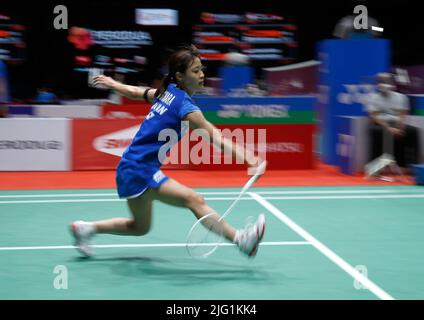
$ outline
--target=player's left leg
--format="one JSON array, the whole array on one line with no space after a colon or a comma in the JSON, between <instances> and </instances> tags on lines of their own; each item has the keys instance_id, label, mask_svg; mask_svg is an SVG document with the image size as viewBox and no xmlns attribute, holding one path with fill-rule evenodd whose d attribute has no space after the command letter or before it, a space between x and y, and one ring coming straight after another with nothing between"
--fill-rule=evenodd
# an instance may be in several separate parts
<instances>
[{"instance_id":1,"label":"player's left leg","mask_svg":"<svg viewBox=\"0 0 424 320\"><path fill-rule=\"evenodd\" d=\"M206 215L210 215L211 219L210 222L215 224L214 222L218 221L220 217L219 214L206 203L202 195L196 192L192 189L172 179L168 179L158 188L152 188L154 191L154 198L167 204L179 207L189 208L193 212L197 219L199 219ZM233 227L223 220L215 226L219 227L223 234L229 241L233 241L236 233L236 231Z\"/></svg>"},{"instance_id":2,"label":"player's left leg","mask_svg":"<svg viewBox=\"0 0 424 320\"><path fill-rule=\"evenodd\" d=\"M249 256L253 256L256 254L259 242L262 240L265 228L265 216L261 214L255 224L248 226L244 229L238 230L234 229L230 224L223 220L219 221L220 215L213 209L208 206L202 195L170 178L160 186L154 193L154 198L168 204L176 206L189 208L195 215L199 219L206 215L210 215L210 221L207 219L204 221L211 230L215 231L224 235L226 239L237 244L240 250Z\"/></svg>"}]
</instances>

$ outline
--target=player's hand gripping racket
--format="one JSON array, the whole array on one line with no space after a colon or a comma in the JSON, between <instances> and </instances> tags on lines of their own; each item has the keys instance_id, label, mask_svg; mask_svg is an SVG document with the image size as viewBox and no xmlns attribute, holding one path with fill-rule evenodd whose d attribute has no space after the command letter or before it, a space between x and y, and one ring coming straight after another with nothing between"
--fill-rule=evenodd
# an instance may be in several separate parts
<instances>
[{"instance_id":1,"label":"player's hand gripping racket","mask_svg":"<svg viewBox=\"0 0 424 320\"><path fill-rule=\"evenodd\" d=\"M223 240L224 239L222 221L232 210L239 200L245 193L265 171L266 165L266 161L263 161L256 169L255 173L248 181L243 188L238 196L221 217L213 213L206 215L196 221L190 230L187 237L186 246L188 252L192 257L205 258L212 254L218 247Z\"/></svg>"}]
</instances>

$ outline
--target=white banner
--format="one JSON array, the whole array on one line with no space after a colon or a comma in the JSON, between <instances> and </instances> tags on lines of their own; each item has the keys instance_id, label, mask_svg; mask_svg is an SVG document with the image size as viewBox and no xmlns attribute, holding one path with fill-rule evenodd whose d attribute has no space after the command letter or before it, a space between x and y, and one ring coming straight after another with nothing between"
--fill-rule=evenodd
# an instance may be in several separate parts
<instances>
[{"instance_id":1,"label":"white banner","mask_svg":"<svg viewBox=\"0 0 424 320\"><path fill-rule=\"evenodd\" d=\"M70 170L70 125L72 120L66 119L4 119L0 119L0 171L66 171Z\"/></svg>"},{"instance_id":2,"label":"white banner","mask_svg":"<svg viewBox=\"0 0 424 320\"><path fill-rule=\"evenodd\" d=\"M34 105L34 116L38 117L57 118L101 118L101 106L95 105Z\"/></svg>"}]
</instances>

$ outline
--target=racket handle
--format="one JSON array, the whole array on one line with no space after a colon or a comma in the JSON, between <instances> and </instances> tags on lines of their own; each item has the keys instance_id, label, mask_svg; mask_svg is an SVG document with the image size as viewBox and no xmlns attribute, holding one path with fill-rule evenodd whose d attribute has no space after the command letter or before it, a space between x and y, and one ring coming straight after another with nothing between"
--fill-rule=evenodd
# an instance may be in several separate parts
<instances>
[{"instance_id":1,"label":"racket handle","mask_svg":"<svg viewBox=\"0 0 424 320\"><path fill-rule=\"evenodd\" d=\"M248 175L257 176L259 177L260 175L264 174L265 170L266 170L267 162L265 159L264 161L260 163L257 167L249 167L248 170Z\"/></svg>"},{"instance_id":2,"label":"racket handle","mask_svg":"<svg viewBox=\"0 0 424 320\"><path fill-rule=\"evenodd\" d=\"M220 220L224 219L231 211L232 209L239 200L253 184L263 173L265 170L266 165L266 161L264 161L256 168L258 169L255 175L251 177L242 189L240 193L223 215L221 216Z\"/></svg>"}]
</instances>

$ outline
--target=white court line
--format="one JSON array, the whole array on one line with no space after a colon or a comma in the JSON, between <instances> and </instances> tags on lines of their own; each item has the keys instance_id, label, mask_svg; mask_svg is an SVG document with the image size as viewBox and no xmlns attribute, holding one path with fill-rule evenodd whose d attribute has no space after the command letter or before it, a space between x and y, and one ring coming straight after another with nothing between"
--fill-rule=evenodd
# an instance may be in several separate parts
<instances>
[{"instance_id":1,"label":"white court line","mask_svg":"<svg viewBox=\"0 0 424 320\"><path fill-rule=\"evenodd\" d=\"M350 190L352 191L346 190L325 190L321 191L315 190L310 190L306 191L260 191L255 193L260 194L278 194L282 195L289 194L346 194L367 193L399 193L398 191L388 190ZM209 195L233 194L237 195L241 192L204 192L200 194Z\"/></svg>"},{"instance_id":2,"label":"white court line","mask_svg":"<svg viewBox=\"0 0 424 320\"><path fill-rule=\"evenodd\" d=\"M342 196L293 196L265 197L266 199L271 200L324 200L347 199L390 199L413 198L424 198L424 194L407 194L405 195L364 195ZM112 199L69 199L47 200L1 200L0 204L17 204L40 203L63 203L86 202L114 202L125 201L125 199L120 199L114 198ZM224 201L235 200L237 197L206 197L205 200ZM239 199L242 200L252 201L252 198L243 197Z\"/></svg>"},{"instance_id":3,"label":"white court line","mask_svg":"<svg viewBox=\"0 0 424 320\"><path fill-rule=\"evenodd\" d=\"M278 197L266 197L266 199L273 200L322 200L327 199L325 200L338 199L387 199L410 198L424 198L424 194L407 194L405 195L364 195L342 196L308 196L290 197L286 197L282 196Z\"/></svg>"},{"instance_id":4,"label":"white court line","mask_svg":"<svg viewBox=\"0 0 424 320\"><path fill-rule=\"evenodd\" d=\"M58 197L92 197L99 196L97 197L109 196L113 196L117 197L117 193L89 193L85 194L35 194L15 195L0 195L0 198L46 198L53 197L51 198Z\"/></svg>"},{"instance_id":5,"label":"white court line","mask_svg":"<svg viewBox=\"0 0 424 320\"><path fill-rule=\"evenodd\" d=\"M40 203L59 203L92 202L122 202L127 200L123 199L114 198L112 199L69 199L47 200L6 200L2 200L0 201L0 205L3 204L17 204ZM233 197L215 197L217 198L211 197L213 198L205 198L205 200L212 200L223 201L234 200L237 198ZM250 198L244 197L246 198L242 198L239 200L253 200Z\"/></svg>"},{"instance_id":6,"label":"white court line","mask_svg":"<svg viewBox=\"0 0 424 320\"><path fill-rule=\"evenodd\" d=\"M155 248L178 247L184 247L188 244L184 243L163 243L159 244L120 244L98 245L92 245L93 248ZM68 245L69 246L32 246L10 247L0 247L0 251L7 251L30 250L55 250L70 249L74 249L77 247ZM308 245L312 245L308 242L304 241L285 241L283 242L263 242L259 244L262 246L287 246ZM192 245L204 246L217 245L214 243L207 244L203 243L195 244ZM235 246L235 244L229 243L221 243L217 246Z\"/></svg>"},{"instance_id":7,"label":"white court line","mask_svg":"<svg viewBox=\"0 0 424 320\"><path fill-rule=\"evenodd\" d=\"M321 191L317 190L295 191L259 191L255 193L262 194L282 194L280 195L289 194L347 194L370 193L398 193L401 191L395 190L369 190L366 189L362 190L323 190ZM117 197L117 193L84 193L86 194L78 193L65 193L61 194L34 194L12 195L0 195L0 198L44 198L67 197L106 197L108 196ZM237 191L227 191L229 192L221 191L215 192L198 192L204 195L237 195L241 192ZM405 190L408 192L414 191L416 190Z\"/></svg>"},{"instance_id":8,"label":"white court line","mask_svg":"<svg viewBox=\"0 0 424 320\"><path fill-rule=\"evenodd\" d=\"M330 249L297 224L277 208L261 196L253 192L248 192L249 195L257 201L269 211L277 218L285 224L313 246L324 255L369 290L382 300L394 300L394 298L382 289L368 278L362 274Z\"/></svg>"}]
</instances>

